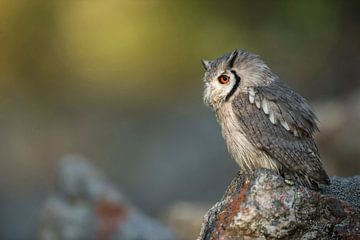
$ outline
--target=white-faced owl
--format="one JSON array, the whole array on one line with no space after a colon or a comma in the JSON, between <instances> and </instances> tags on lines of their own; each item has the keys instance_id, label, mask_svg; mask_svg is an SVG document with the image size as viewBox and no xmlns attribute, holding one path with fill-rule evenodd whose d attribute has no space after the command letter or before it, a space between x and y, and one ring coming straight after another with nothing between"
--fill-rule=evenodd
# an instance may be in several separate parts
<instances>
[{"instance_id":1,"label":"white-faced owl","mask_svg":"<svg viewBox=\"0 0 360 240\"><path fill-rule=\"evenodd\" d=\"M273 169L290 182L297 183L316 190L318 189L318 184L329 184L329 177L323 168L313 134L318 130L317 119L306 100L300 95L285 85L257 55L243 50L236 50L211 61L202 60L206 72L204 78L204 102L214 110L229 151L232 157L239 165L242 173L250 173L259 168Z\"/></svg>"}]
</instances>

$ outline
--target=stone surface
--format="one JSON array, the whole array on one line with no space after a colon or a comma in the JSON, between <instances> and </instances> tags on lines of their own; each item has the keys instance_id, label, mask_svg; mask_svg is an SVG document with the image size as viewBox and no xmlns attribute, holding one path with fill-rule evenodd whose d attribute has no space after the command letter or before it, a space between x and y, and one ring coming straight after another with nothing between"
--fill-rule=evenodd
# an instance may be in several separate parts
<instances>
[{"instance_id":1,"label":"stone surface","mask_svg":"<svg viewBox=\"0 0 360 240\"><path fill-rule=\"evenodd\" d=\"M50 195L45 204L43 211L37 239L44 240L143 240L170 240L174 239L173 233L166 227L156 220L149 217L144 214L138 209L128 202L120 191L113 186L98 169L89 162L77 156L69 156L60 161L57 173L57 178L55 191Z\"/></svg>"},{"instance_id":2,"label":"stone surface","mask_svg":"<svg viewBox=\"0 0 360 240\"><path fill-rule=\"evenodd\" d=\"M221 239L225 240L240 239L327 239L360 239L360 218L359 209L360 177L344 178L332 177L333 185L323 188L321 192L312 191L300 186L288 185L282 177L269 170L259 169L252 175L239 175L232 181L222 199L211 208L205 216L203 224L198 240L210 240ZM351 192L344 190L350 186Z\"/></svg>"}]
</instances>

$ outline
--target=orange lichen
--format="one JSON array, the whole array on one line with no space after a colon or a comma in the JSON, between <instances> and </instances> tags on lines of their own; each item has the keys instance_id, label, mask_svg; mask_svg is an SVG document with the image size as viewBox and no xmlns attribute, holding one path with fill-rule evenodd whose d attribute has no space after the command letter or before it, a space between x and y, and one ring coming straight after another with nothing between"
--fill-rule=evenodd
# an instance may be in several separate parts
<instances>
[{"instance_id":1,"label":"orange lichen","mask_svg":"<svg viewBox=\"0 0 360 240\"><path fill-rule=\"evenodd\" d=\"M249 179L245 179L242 184L242 186L239 193L232 196L229 203L217 216L216 227L215 225L211 240L220 239L222 235L226 232L228 227L231 223L236 215L238 213L242 203L245 201L246 197L246 193L249 189L250 185L250 181Z\"/></svg>"},{"instance_id":2,"label":"orange lichen","mask_svg":"<svg viewBox=\"0 0 360 240\"><path fill-rule=\"evenodd\" d=\"M97 235L97 240L106 240L110 239L112 235L116 230L119 223L125 219L128 214L128 209L120 204L116 202L112 202L107 200L101 200L97 202L95 211L96 211L97 218L100 220L100 226Z\"/></svg>"}]
</instances>

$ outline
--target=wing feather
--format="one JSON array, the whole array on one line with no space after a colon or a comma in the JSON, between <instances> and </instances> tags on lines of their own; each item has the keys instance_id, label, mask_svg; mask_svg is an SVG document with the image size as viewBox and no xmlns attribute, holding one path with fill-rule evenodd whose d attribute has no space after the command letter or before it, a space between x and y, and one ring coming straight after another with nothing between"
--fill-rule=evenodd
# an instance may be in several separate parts
<instances>
[{"instance_id":1,"label":"wing feather","mask_svg":"<svg viewBox=\"0 0 360 240\"><path fill-rule=\"evenodd\" d=\"M255 87L250 90L252 97L255 101L249 101L249 97L248 93L239 93L235 98L233 102L233 110L244 130L246 136L253 145L263 150L270 156L275 159L286 169L292 172L299 174L301 178L305 178L320 183L328 183L329 179L322 166L316 145L313 138L313 133L317 130L316 117L308 105L304 98L282 85L277 86ZM262 103L260 109L256 106L256 99L260 99Z\"/></svg>"}]
</instances>

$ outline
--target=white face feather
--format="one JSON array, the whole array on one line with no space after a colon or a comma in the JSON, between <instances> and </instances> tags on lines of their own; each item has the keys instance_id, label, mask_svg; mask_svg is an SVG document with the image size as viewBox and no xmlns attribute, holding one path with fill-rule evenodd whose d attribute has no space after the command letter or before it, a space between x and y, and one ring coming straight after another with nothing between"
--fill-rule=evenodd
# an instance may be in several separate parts
<instances>
[{"instance_id":1,"label":"white face feather","mask_svg":"<svg viewBox=\"0 0 360 240\"><path fill-rule=\"evenodd\" d=\"M236 84L236 79L233 73L228 70L220 70L222 71L217 71L214 73L206 73L205 76L204 83L205 81L204 98L204 102L209 106L215 110L219 108L221 104L222 103L223 103L228 95L232 90ZM227 84L220 83L220 82L218 78L222 75L224 75L230 78Z\"/></svg>"}]
</instances>

